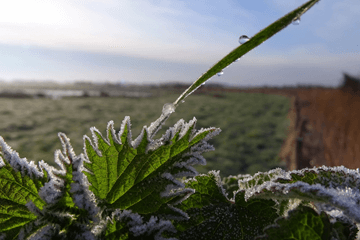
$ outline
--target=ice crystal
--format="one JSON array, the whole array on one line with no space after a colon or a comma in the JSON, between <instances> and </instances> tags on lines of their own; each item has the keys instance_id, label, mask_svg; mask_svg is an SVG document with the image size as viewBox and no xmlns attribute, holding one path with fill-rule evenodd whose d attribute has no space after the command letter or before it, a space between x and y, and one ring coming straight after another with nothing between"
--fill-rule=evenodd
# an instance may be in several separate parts
<instances>
[{"instance_id":1,"label":"ice crystal","mask_svg":"<svg viewBox=\"0 0 360 240\"><path fill-rule=\"evenodd\" d=\"M128 210L119 211L121 210L116 210L113 214L113 218L118 221L123 222L127 222L127 227L128 225L130 232L134 235L132 236L149 235L154 234L154 239L159 240L163 240L162 233L165 231L174 232L176 231L174 227L169 220L165 220L159 219L155 216L151 216L149 222L144 222L142 217L138 213L133 213ZM165 238L168 240L175 240L175 238Z\"/></svg>"},{"instance_id":2,"label":"ice crystal","mask_svg":"<svg viewBox=\"0 0 360 240\"><path fill-rule=\"evenodd\" d=\"M44 175L42 171L41 172L32 160L29 164L26 158L20 158L18 153L17 152L12 150L10 146L7 145L2 137L0 135L0 145L3 155L5 159L11 166L14 170L19 171L21 172L22 176L27 175L31 178L35 177L38 178L42 178ZM1 157L0 167L4 166L6 164L5 163ZM42 160L39 164L42 170L41 166L42 168L44 162Z\"/></svg>"},{"instance_id":3,"label":"ice crystal","mask_svg":"<svg viewBox=\"0 0 360 240\"><path fill-rule=\"evenodd\" d=\"M303 200L319 202L326 202L335 208L342 211L345 215L358 223L360 222L360 208L358 204L360 202L359 181L360 176L358 171L348 169L344 167L322 167L309 169L309 168L287 172L279 169L265 173L259 173L251 177L239 181L240 188L245 189L245 200L256 197L270 197L279 199L298 198ZM308 182L298 181L292 182L295 176L300 179L303 177ZM324 205L318 204L317 206L321 208ZM354 187L348 187L349 185Z\"/></svg>"}]
</instances>

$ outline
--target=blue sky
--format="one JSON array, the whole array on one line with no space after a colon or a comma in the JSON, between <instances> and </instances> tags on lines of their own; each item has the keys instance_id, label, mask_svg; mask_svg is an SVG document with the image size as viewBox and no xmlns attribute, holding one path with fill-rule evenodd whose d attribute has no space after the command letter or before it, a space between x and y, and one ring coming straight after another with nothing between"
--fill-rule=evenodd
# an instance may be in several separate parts
<instances>
[{"instance_id":1,"label":"blue sky","mask_svg":"<svg viewBox=\"0 0 360 240\"><path fill-rule=\"evenodd\" d=\"M15 79L32 80L52 80L63 82L82 80L136 83L152 83L175 82L192 83L205 71L238 45L238 37L244 34L250 37L268 25L307 1L304 0L268 0L264 1L226 0L219 1L205 0L186 1L168 0L34 0L13 0L0 2L0 79L8 81ZM244 56L225 70L221 77L214 76L210 82L241 86L275 86L305 84L336 86L341 82L343 72L360 77L360 0L322 0L303 16L299 25L291 25Z\"/></svg>"}]
</instances>

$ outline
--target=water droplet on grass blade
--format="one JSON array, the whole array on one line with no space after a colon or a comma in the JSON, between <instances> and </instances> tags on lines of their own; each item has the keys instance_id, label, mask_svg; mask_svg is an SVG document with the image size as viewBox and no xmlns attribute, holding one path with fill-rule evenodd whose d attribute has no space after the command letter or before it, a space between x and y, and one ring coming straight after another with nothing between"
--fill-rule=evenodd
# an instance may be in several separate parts
<instances>
[{"instance_id":1,"label":"water droplet on grass blade","mask_svg":"<svg viewBox=\"0 0 360 240\"><path fill-rule=\"evenodd\" d=\"M221 71L216 74L219 76L223 75L223 71Z\"/></svg>"},{"instance_id":2,"label":"water droplet on grass blade","mask_svg":"<svg viewBox=\"0 0 360 240\"><path fill-rule=\"evenodd\" d=\"M171 114L169 113L175 112L175 107L173 103L165 103L163 107L162 112L164 115Z\"/></svg>"},{"instance_id":3,"label":"water droplet on grass blade","mask_svg":"<svg viewBox=\"0 0 360 240\"><path fill-rule=\"evenodd\" d=\"M239 43L242 44L243 44L249 40L249 37L245 35L243 35L239 37Z\"/></svg>"},{"instance_id":4,"label":"water droplet on grass blade","mask_svg":"<svg viewBox=\"0 0 360 240\"><path fill-rule=\"evenodd\" d=\"M292 24L295 25L299 25L300 23L300 17L297 17L293 19Z\"/></svg>"},{"instance_id":5,"label":"water droplet on grass blade","mask_svg":"<svg viewBox=\"0 0 360 240\"><path fill-rule=\"evenodd\" d=\"M238 59L234 60L234 62L238 62L240 59L241 58L236 58Z\"/></svg>"}]
</instances>

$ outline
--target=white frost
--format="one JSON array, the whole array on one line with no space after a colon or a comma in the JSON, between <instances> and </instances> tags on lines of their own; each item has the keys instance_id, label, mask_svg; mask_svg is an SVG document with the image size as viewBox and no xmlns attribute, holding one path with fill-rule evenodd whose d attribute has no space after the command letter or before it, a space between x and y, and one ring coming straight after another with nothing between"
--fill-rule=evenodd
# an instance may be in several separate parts
<instances>
[{"instance_id":1,"label":"white frost","mask_svg":"<svg viewBox=\"0 0 360 240\"><path fill-rule=\"evenodd\" d=\"M149 138L149 134L146 126L144 126L141 132L137 138L133 141L132 142L132 147L135 149L139 146L142 141L145 134L146 133L148 143L149 142L151 142L151 139Z\"/></svg>"},{"instance_id":2,"label":"white frost","mask_svg":"<svg viewBox=\"0 0 360 240\"><path fill-rule=\"evenodd\" d=\"M256 197L268 197L280 199L296 198L310 201L321 202L325 202L331 205L337 209L343 211L344 214L358 223L360 223L360 207L358 204L360 201L360 196L359 187L351 188L345 185L348 184L353 184L358 182L359 174L356 170L350 170L343 167L323 167L319 168L307 169L286 172L278 170L271 172L274 175L269 174L271 180L262 183L258 185L253 185L245 190L245 199ZM321 174L325 171L328 171L332 174L328 179L328 185L331 187L327 187L318 183L311 185L307 183L299 181L292 183L281 183L275 181L278 179L291 179L291 174L303 175L307 172L312 172L318 174L320 180L325 181ZM248 179L239 180L239 183L246 185L246 181L253 180L257 180L257 176L261 175L254 176ZM337 181L342 175L346 184ZM262 191L265 189L272 193ZM334 176L332 181L331 176Z\"/></svg>"},{"instance_id":3,"label":"white frost","mask_svg":"<svg viewBox=\"0 0 360 240\"><path fill-rule=\"evenodd\" d=\"M130 212L132 211L126 210L121 211L117 210L113 213L113 217L118 221L123 221L121 222L128 221L127 225L128 225L129 229L133 234L134 236L147 235L155 234L155 240L165 240L163 239L172 240L177 240L173 238L164 238L160 235L165 231L175 232L176 230L172 224L169 220L165 220L159 219L155 216L151 216L150 220L147 222L143 222L143 218L139 214Z\"/></svg>"},{"instance_id":4,"label":"white frost","mask_svg":"<svg viewBox=\"0 0 360 240\"><path fill-rule=\"evenodd\" d=\"M30 164L26 158L20 158L18 153L16 151L12 150L10 146L9 147L1 136L0 137L0 145L2 153L4 159L1 158L1 165L0 167L4 166L5 164L4 160L8 162L15 171L20 171L22 175L22 176L27 175L32 179L37 178L42 178L44 175L42 171L41 172L32 160Z\"/></svg>"}]
</instances>

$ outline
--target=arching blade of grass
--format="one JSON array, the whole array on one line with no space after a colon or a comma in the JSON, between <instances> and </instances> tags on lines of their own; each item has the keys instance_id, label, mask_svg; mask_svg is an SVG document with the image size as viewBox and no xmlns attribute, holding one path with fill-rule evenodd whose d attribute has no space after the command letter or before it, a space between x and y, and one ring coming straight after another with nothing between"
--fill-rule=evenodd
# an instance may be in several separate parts
<instances>
[{"instance_id":1,"label":"arching blade of grass","mask_svg":"<svg viewBox=\"0 0 360 240\"><path fill-rule=\"evenodd\" d=\"M316 3L321 0L311 0L301 6L273 23L252 37L250 40L236 48L222 59L201 76L187 89L186 89L174 103L174 106L177 107L180 102L198 88L203 83L232 63L239 58L265 41L290 24L294 21L294 19L298 18L308 10Z\"/></svg>"}]
</instances>

